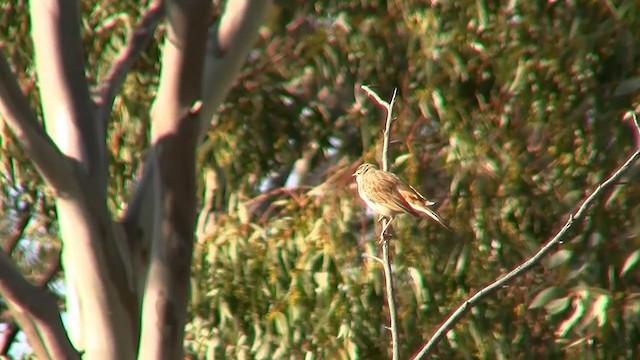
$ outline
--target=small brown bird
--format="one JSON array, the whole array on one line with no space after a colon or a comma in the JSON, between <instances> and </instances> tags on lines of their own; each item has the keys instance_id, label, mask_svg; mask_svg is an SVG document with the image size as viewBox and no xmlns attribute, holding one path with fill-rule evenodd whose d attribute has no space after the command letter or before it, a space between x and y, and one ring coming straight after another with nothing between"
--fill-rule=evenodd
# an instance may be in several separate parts
<instances>
[{"instance_id":1,"label":"small brown bird","mask_svg":"<svg viewBox=\"0 0 640 360\"><path fill-rule=\"evenodd\" d=\"M367 206L380 215L390 219L389 225L395 216L404 213L408 213L416 217L427 215L444 227L450 230L442 218L427 206L432 206L436 204L428 200L412 187L391 172L380 170L374 164L364 163L358 167L354 174L358 187L358 193Z\"/></svg>"}]
</instances>

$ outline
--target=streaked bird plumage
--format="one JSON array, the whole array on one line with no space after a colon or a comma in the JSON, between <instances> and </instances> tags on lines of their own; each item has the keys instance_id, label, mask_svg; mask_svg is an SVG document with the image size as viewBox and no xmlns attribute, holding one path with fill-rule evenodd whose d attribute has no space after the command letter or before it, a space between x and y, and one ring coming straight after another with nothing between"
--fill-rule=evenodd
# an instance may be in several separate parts
<instances>
[{"instance_id":1,"label":"streaked bird plumage","mask_svg":"<svg viewBox=\"0 0 640 360\"><path fill-rule=\"evenodd\" d=\"M358 187L358 191L359 195L366 204L370 208L379 215L392 219L397 215L404 213L408 213L416 217L428 216L444 227L450 229L443 219L428 207L436 204L428 200L412 187L391 172L380 170L374 164L364 163L358 167L354 174Z\"/></svg>"}]
</instances>

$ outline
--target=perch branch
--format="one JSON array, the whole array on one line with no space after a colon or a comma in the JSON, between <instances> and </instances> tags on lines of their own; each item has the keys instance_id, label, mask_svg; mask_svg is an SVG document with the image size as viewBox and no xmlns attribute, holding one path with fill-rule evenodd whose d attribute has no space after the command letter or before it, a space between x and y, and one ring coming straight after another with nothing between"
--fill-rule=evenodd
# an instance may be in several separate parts
<instances>
[{"instance_id":1,"label":"perch branch","mask_svg":"<svg viewBox=\"0 0 640 360\"><path fill-rule=\"evenodd\" d=\"M640 149L637 149L622 166L617 169L617 171L595 189L592 194L587 197L575 213L571 214L562 229L550 240L533 256L518 266L507 274L501 277L478 292L458 307L454 313L435 331L433 335L414 358L414 360L421 359L434 352L436 346L454 325L469 311L479 302L513 280L519 277L538 264L557 245L562 243L567 234L577 223L584 218L587 212L596 199L602 196L603 193L614 185L632 166L640 157ZM636 114L631 114L637 131L640 135L640 124L637 118Z\"/></svg>"},{"instance_id":2,"label":"perch branch","mask_svg":"<svg viewBox=\"0 0 640 360\"><path fill-rule=\"evenodd\" d=\"M392 360L399 360L399 342L397 320L397 312L395 306L395 300L393 289L393 281L392 270L389 252L389 241L390 235L388 231L390 227L392 219L388 218L384 218L380 235L380 241L382 245L382 262L384 271L386 294L391 325L389 329L392 337ZM383 133L382 169L387 172L389 167L388 153L388 149L390 141L390 132L393 121L392 111L396 97L397 89L395 89L390 103L383 100L372 90L366 85L360 86L377 104L386 110L386 120L384 134Z\"/></svg>"}]
</instances>

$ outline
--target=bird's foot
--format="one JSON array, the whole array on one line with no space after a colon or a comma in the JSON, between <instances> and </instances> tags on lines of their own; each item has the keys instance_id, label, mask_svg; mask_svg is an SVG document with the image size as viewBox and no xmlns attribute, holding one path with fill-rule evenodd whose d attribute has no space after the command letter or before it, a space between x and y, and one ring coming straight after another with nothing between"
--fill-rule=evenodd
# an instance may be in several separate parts
<instances>
[{"instance_id":1,"label":"bird's foot","mask_svg":"<svg viewBox=\"0 0 640 360\"><path fill-rule=\"evenodd\" d=\"M392 229L391 225L392 221L392 219L388 219L388 221L383 223L383 226L381 232L380 241L379 243L381 244L386 241L390 240L392 236L390 230Z\"/></svg>"},{"instance_id":2,"label":"bird's foot","mask_svg":"<svg viewBox=\"0 0 640 360\"><path fill-rule=\"evenodd\" d=\"M382 244L389 241L392 237L390 233L388 232L384 232L383 234L382 232L379 242L379 244Z\"/></svg>"}]
</instances>

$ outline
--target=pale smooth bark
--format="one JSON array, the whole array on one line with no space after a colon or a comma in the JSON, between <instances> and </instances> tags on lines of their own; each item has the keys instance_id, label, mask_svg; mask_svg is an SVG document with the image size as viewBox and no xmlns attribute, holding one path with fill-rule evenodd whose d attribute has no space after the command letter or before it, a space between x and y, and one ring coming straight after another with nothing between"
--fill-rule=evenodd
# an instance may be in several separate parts
<instances>
[{"instance_id":1,"label":"pale smooth bark","mask_svg":"<svg viewBox=\"0 0 640 360\"><path fill-rule=\"evenodd\" d=\"M74 358L80 352L89 359L181 358L189 290L189 278L196 219L195 172L195 151L214 112L227 93L256 37L270 1L229 1L217 31L208 32L211 2L200 0L181 2L166 1L161 10L155 2L141 23L141 27L154 28L160 10L166 11L169 27L163 51L161 81L152 113L152 147L141 184L129 207L122 227L113 221L106 206L107 164L104 126L108 111L92 104L84 72L78 1L45 0L30 3L36 67L46 128L45 132L21 91L5 58L0 53L0 112L47 184L56 194L56 205L63 248L62 258L67 283L66 306L70 329L62 328L55 302L45 303L42 309L33 308L29 297L43 298L42 290L30 284L16 272L0 271L0 293L8 302L38 356L44 358ZM140 47L131 47L115 70L98 103L107 108ZM9 258L2 254L1 265L10 265Z\"/></svg>"},{"instance_id":2,"label":"pale smooth bark","mask_svg":"<svg viewBox=\"0 0 640 360\"><path fill-rule=\"evenodd\" d=\"M87 358L116 359L133 358L136 352L137 326L137 310L133 286L126 273L128 263L121 238L116 236L114 225L106 209L107 164L105 150L105 136L100 125L96 122L85 73L80 35L79 5L76 1L60 0L44 0L30 3L31 24L35 50L35 60L45 122L48 134L67 159L73 170L65 180L68 187L66 196L56 197L56 204L59 227L63 243L63 259L68 295L67 309L70 321L70 336L76 348L84 353Z\"/></svg>"},{"instance_id":3,"label":"pale smooth bark","mask_svg":"<svg viewBox=\"0 0 640 360\"><path fill-rule=\"evenodd\" d=\"M0 277L0 292L14 316L27 336L34 351L40 359L72 359L79 358L79 354L75 350L66 336L57 306L55 298L44 289L36 287L28 282L11 263L10 259L5 253L0 251L0 273L4 276Z\"/></svg>"},{"instance_id":4,"label":"pale smooth bark","mask_svg":"<svg viewBox=\"0 0 640 360\"><path fill-rule=\"evenodd\" d=\"M199 128L198 143L209 128L212 117L228 93L258 35L258 30L262 23L271 4L271 0L232 0L227 2L222 16L218 25L209 30L205 57L204 72L202 82L202 106L198 115ZM134 266L138 274L146 273L149 259L145 256L150 250L154 229L153 215L144 209L153 209L157 207L154 196L154 188L157 174L154 161L150 155L145 162L143 175L139 183L136 191L127 209L123 223L130 244L133 250ZM200 216L209 216L206 212Z\"/></svg>"},{"instance_id":5,"label":"pale smooth bark","mask_svg":"<svg viewBox=\"0 0 640 360\"><path fill-rule=\"evenodd\" d=\"M143 359L179 359L183 357L183 341L189 295L189 280L193 246L196 211L195 180L195 153L198 142L198 122L202 75L211 2L207 0L180 1L165 1L168 28L163 50L160 84L152 111L152 158L156 164L157 203L149 268L147 275L142 312L142 327L139 357Z\"/></svg>"}]
</instances>

